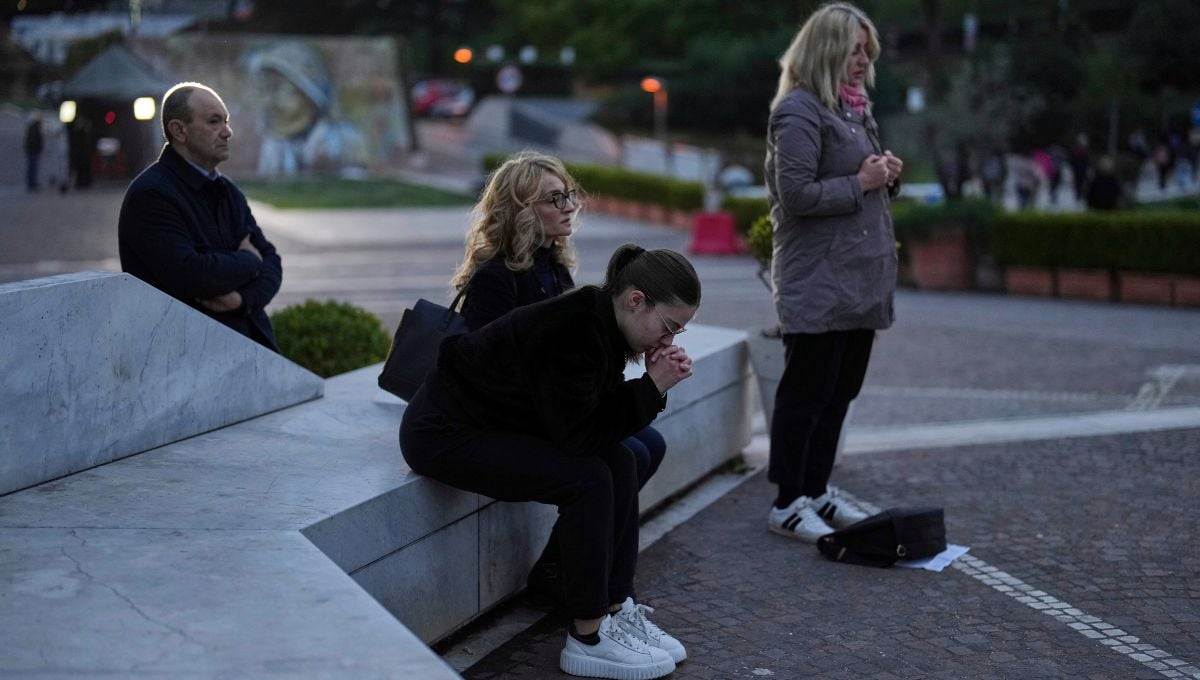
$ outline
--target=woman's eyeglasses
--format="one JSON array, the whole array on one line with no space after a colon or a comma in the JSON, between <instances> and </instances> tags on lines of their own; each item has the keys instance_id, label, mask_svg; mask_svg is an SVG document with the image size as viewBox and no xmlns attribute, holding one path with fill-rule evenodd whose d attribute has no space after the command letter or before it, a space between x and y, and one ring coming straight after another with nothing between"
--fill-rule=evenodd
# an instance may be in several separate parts
<instances>
[{"instance_id":1,"label":"woman's eyeglasses","mask_svg":"<svg viewBox=\"0 0 1200 680\"><path fill-rule=\"evenodd\" d=\"M663 335L677 336L686 332L687 328L681 326L676 328L672 328L672 323L658 311L656 307L651 307L659 317L663 325L667 332Z\"/></svg>"},{"instance_id":2,"label":"woman's eyeglasses","mask_svg":"<svg viewBox=\"0 0 1200 680\"><path fill-rule=\"evenodd\" d=\"M575 206L579 206L579 201L576 190L571 190L565 193L563 192L554 192L549 198L542 201L552 203L556 209L562 210L566 208L568 200Z\"/></svg>"}]
</instances>

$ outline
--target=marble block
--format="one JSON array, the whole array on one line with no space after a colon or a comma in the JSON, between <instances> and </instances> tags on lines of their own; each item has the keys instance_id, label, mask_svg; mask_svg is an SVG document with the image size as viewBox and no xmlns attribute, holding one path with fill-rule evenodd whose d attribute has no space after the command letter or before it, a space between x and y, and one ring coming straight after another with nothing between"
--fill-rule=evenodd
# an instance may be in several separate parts
<instances>
[{"instance_id":1,"label":"marble block","mask_svg":"<svg viewBox=\"0 0 1200 680\"><path fill-rule=\"evenodd\" d=\"M323 379L128 274L84 272L0 285L0 393L0 494L11 492L322 396Z\"/></svg>"}]
</instances>

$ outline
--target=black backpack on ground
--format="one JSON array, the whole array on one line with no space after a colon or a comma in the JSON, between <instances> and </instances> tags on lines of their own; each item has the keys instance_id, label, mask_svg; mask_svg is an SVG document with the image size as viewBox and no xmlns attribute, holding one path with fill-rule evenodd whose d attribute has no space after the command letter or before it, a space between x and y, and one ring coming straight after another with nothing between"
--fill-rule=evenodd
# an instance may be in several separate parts
<instances>
[{"instance_id":1,"label":"black backpack on ground","mask_svg":"<svg viewBox=\"0 0 1200 680\"><path fill-rule=\"evenodd\" d=\"M931 557L945 551L946 545L943 509L930 507L904 507L888 509L854 524L821 537L817 545L821 553L836 561L869 566L887 567L899 560Z\"/></svg>"}]
</instances>

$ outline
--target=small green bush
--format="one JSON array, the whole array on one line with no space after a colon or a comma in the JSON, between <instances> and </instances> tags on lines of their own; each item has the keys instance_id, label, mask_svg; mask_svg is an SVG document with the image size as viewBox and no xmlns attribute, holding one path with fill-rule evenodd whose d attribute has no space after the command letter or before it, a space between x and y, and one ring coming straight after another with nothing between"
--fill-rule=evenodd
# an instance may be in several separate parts
<instances>
[{"instance_id":1,"label":"small green bush","mask_svg":"<svg viewBox=\"0 0 1200 680\"><path fill-rule=\"evenodd\" d=\"M735 226L739 233L749 236L752 227L760 217L769 214L769 204L767 198L759 198L726 196L721 201L720 208L724 211L731 213L734 217Z\"/></svg>"},{"instance_id":2,"label":"small green bush","mask_svg":"<svg viewBox=\"0 0 1200 680\"><path fill-rule=\"evenodd\" d=\"M271 318L280 348L284 356L324 378L350 371L383 361L389 348L390 339L380 320L371 313L347 303L308 300L301 304L290 306L273 314Z\"/></svg>"},{"instance_id":3,"label":"small green bush","mask_svg":"<svg viewBox=\"0 0 1200 680\"><path fill-rule=\"evenodd\" d=\"M748 231L747 242L751 253L760 265L760 268L764 270L769 268L773 257L773 225L769 215L763 215L754 221Z\"/></svg>"}]
</instances>

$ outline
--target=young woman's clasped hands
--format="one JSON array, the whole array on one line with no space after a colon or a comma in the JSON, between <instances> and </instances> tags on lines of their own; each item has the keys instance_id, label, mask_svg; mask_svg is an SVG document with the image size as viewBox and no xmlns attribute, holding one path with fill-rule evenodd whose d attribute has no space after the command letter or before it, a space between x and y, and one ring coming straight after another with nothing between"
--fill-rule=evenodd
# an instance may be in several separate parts
<instances>
[{"instance_id":1,"label":"young woman's clasped hands","mask_svg":"<svg viewBox=\"0 0 1200 680\"><path fill-rule=\"evenodd\" d=\"M692 373L692 361L683 347L674 345L656 347L647 352L646 357L647 372L661 393L664 393L686 378L691 377Z\"/></svg>"}]
</instances>

